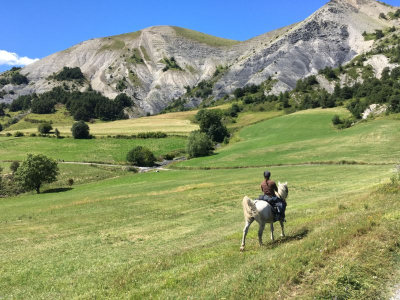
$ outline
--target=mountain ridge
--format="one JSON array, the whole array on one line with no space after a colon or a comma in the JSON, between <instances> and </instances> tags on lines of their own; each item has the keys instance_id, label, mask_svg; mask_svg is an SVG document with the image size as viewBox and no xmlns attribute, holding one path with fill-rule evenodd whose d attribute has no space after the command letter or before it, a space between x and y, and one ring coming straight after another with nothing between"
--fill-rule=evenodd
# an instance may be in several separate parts
<instances>
[{"instance_id":1,"label":"mountain ridge","mask_svg":"<svg viewBox=\"0 0 400 300\"><path fill-rule=\"evenodd\" d=\"M142 115L148 113L158 113L172 101L185 93L185 86L194 87L200 82L211 78L219 65L227 69L212 89L212 97L219 98L230 93L237 88L250 84L259 84L271 77L277 81L271 92L275 94L292 89L298 79L317 73L319 69L346 63L372 46L373 41L365 41L361 32L369 32L398 24L397 20L393 21L380 19L380 13L387 14L396 9L372 0L332 0L303 21L260 35L245 41L237 41L216 37L192 30L174 26L153 26L135 32L88 40L51 55L22 69L21 73L28 77L30 84L25 86L5 86L5 91L14 90L14 95L7 94L3 100L8 103L20 95L45 92L64 83L48 79L51 75L60 71L64 67L80 67L88 82L76 89L86 90L89 85L109 98L113 98L123 91L134 99L135 105L133 115ZM172 57L179 68L165 68ZM193 98L189 104L194 106L202 102L202 98Z\"/></svg>"}]
</instances>

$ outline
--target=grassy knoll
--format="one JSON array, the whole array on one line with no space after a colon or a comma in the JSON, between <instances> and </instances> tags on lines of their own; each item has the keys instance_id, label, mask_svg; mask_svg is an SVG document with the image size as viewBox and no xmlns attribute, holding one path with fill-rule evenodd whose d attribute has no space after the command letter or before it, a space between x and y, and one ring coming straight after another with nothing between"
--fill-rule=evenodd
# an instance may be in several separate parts
<instances>
[{"instance_id":1,"label":"grassy knoll","mask_svg":"<svg viewBox=\"0 0 400 300\"><path fill-rule=\"evenodd\" d=\"M331 120L335 114L347 114L343 108L327 109L326 110L318 109L298 112L294 114L284 116L246 127L238 133L239 142L227 146L220 150L213 156L201 159L195 159L179 164L178 167L233 167L262 166L278 164L295 164L311 162L339 162L344 160L368 163L397 163L399 158L400 124L397 120L381 119L358 124L351 128L339 131L333 128Z\"/></svg>"},{"instance_id":2,"label":"grassy knoll","mask_svg":"<svg viewBox=\"0 0 400 300\"><path fill-rule=\"evenodd\" d=\"M250 228L246 253L238 253L244 221L241 208L241 200L245 194L252 196L257 195L263 169L192 171L176 170L127 176L79 185L66 192L37 195L24 195L13 198L0 199L0 266L0 289L3 299L81 298L147 299L151 298L174 299L200 298L205 299L227 298L231 299L326 298L342 295L352 298L381 298L384 293L387 280L399 258L400 211L398 206L399 194L370 193L381 181L390 176L391 171L389 166L304 166L300 167L276 167L271 169L274 179L289 180L289 194L286 229L287 237L270 244L267 230L264 239L266 247L260 248L257 242L257 225Z\"/></svg>"},{"instance_id":3,"label":"grassy knoll","mask_svg":"<svg viewBox=\"0 0 400 300\"><path fill-rule=\"evenodd\" d=\"M75 140L71 138L59 139L54 138L28 137L19 138L7 137L0 137L0 160L25 160L27 152L36 154L41 153L53 158L68 161L97 162L118 163L122 163L126 161L126 154L133 148L140 145L150 148L156 156L169 153L178 149L184 149L186 144L186 139L181 137L171 137L163 139L139 139L133 140L115 139L107 138L103 139L81 140Z\"/></svg>"},{"instance_id":4,"label":"grassy knoll","mask_svg":"<svg viewBox=\"0 0 400 300\"><path fill-rule=\"evenodd\" d=\"M217 37L199 32L192 30L179 27L173 27L173 28L178 36L181 36L194 41L207 44L208 45L217 47L224 46L232 46L240 43L239 41L231 40Z\"/></svg>"}]
</instances>

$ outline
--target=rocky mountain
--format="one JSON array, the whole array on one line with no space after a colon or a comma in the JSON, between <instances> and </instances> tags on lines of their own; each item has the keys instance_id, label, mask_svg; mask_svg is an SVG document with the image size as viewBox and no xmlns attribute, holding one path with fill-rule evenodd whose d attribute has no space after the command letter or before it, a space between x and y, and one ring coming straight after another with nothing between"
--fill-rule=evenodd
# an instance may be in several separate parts
<instances>
[{"instance_id":1,"label":"rocky mountain","mask_svg":"<svg viewBox=\"0 0 400 300\"><path fill-rule=\"evenodd\" d=\"M374 41L364 39L363 32L368 33L399 25L399 19L381 18L398 9L374 0L332 0L304 21L265 34L243 42L228 40L173 26L162 26L152 27L136 32L85 41L66 50L53 54L22 69L20 73L27 76L29 83L16 86L9 84L2 87L3 95L0 101L10 102L20 95L46 92L56 86L62 85L68 88L86 90L90 84L92 88L108 97L113 98L123 91L133 97L136 108L134 114L158 113L173 100L186 92L185 86L193 87L203 80L211 79L217 68L222 66L224 71L213 84L212 96L218 98L248 84L258 84L272 78L274 83L271 92L276 93L294 88L297 80L316 73L322 68L346 63L357 55L370 49ZM55 80L51 76L61 71L65 67L79 67L85 76L86 83L77 86ZM201 102L202 98L192 98L191 103L195 105Z\"/></svg>"}]
</instances>

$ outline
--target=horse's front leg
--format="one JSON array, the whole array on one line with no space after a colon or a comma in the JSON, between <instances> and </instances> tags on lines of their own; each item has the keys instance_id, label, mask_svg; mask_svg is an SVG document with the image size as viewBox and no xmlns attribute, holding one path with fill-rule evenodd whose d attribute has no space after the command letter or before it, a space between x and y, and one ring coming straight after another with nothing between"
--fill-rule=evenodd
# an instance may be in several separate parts
<instances>
[{"instance_id":1,"label":"horse's front leg","mask_svg":"<svg viewBox=\"0 0 400 300\"><path fill-rule=\"evenodd\" d=\"M245 246L245 242L246 236L248 232L250 226L254 220L255 219L250 219L252 220L246 220L246 222L243 232L243 236L241 245L240 250L242 253L244 250Z\"/></svg>"},{"instance_id":2,"label":"horse's front leg","mask_svg":"<svg viewBox=\"0 0 400 300\"><path fill-rule=\"evenodd\" d=\"M285 237L284 228L284 224L283 220L280 220L281 230L282 231L281 234L282 237Z\"/></svg>"},{"instance_id":3,"label":"horse's front leg","mask_svg":"<svg viewBox=\"0 0 400 300\"><path fill-rule=\"evenodd\" d=\"M265 223L260 223L259 225L259 229L258 233L259 241L260 246L263 246L262 237L265 226Z\"/></svg>"},{"instance_id":4,"label":"horse's front leg","mask_svg":"<svg viewBox=\"0 0 400 300\"><path fill-rule=\"evenodd\" d=\"M274 241L274 226L272 221L270 224L271 234L271 239L273 243Z\"/></svg>"}]
</instances>

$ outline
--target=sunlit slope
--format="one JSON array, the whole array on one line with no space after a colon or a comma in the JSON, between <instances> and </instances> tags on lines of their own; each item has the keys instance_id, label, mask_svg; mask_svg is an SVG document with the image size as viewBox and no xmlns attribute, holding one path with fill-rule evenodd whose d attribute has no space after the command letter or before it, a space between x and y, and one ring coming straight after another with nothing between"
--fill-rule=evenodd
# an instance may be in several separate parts
<instances>
[{"instance_id":1,"label":"sunlit slope","mask_svg":"<svg viewBox=\"0 0 400 300\"><path fill-rule=\"evenodd\" d=\"M334 268L340 259L346 267L339 275L354 276L347 273L349 267L356 263L362 264L365 260L354 260L354 255L363 251L375 251L382 243L392 246L396 240L379 242L374 236L393 238L385 226L399 215L397 210L391 210L392 216L388 215L384 205L373 206L361 194L366 185L372 187L391 175L390 166L304 166L299 168L287 167L271 168L274 178L289 181L287 240L272 247L267 230L264 237L268 248L258 248L257 225L250 229L246 252L240 255L239 248L243 225L241 202L243 195L257 195L263 169L223 170L169 171L128 176L77 186L67 192L36 195L29 194L0 200L0 262L2 269L0 276L0 292L5 298L30 299L81 298L137 299L160 298L186 299L192 296L207 299L225 298L230 299L242 299L249 295L248 284L253 284L249 298L265 299L283 289L286 297L290 298L292 288L307 295L316 293L315 282L323 289L322 281L302 281L306 276L325 272L325 267L332 272L323 280L336 280ZM385 261L379 263L387 268L387 260L394 253L377 251ZM345 174L347 180L332 185L331 180ZM382 266L374 265L374 274L379 274ZM379 280L374 280L374 288L385 278L379 276ZM370 229L371 219L377 225ZM364 279L357 278L364 285Z\"/></svg>"},{"instance_id":2,"label":"sunlit slope","mask_svg":"<svg viewBox=\"0 0 400 300\"><path fill-rule=\"evenodd\" d=\"M344 115L348 114L344 108L336 108L334 109L319 109L304 111L284 116L246 127L239 132L240 141L224 148L211 157L192 160L176 165L180 167L234 167L263 166L281 164L293 164L327 162L337 162L342 161L364 163L397 163L400 158L400 124L399 120L380 119L358 124L350 129L338 130L333 127L331 119L335 114Z\"/></svg>"}]
</instances>

